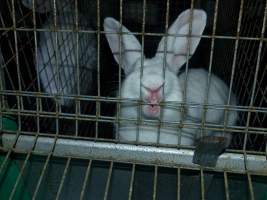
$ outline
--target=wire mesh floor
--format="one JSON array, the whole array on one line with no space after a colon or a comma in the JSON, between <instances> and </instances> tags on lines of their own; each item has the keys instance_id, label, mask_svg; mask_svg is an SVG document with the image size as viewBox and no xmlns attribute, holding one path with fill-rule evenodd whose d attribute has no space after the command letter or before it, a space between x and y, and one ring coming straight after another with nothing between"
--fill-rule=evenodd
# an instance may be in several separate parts
<instances>
[{"instance_id":1,"label":"wire mesh floor","mask_svg":"<svg viewBox=\"0 0 267 200\"><path fill-rule=\"evenodd\" d=\"M19 195L21 199L30 199L29 197L40 199L125 199L179 199L183 200L206 199L214 199L214 195L218 199L253 199L262 200L267 198L267 176L259 176L248 173L243 174L227 172L213 172L206 170L197 170L180 167L167 168L163 166L145 165L140 164L93 160L76 159L68 157L40 156L35 155L11 153L6 164L10 166L13 162L19 166L18 171L14 176L16 181L12 182L12 187L5 191L5 195L15 199ZM10 169L1 166L1 175L7 174ZM6 183L8 177L6 175L1 184ZM2 153L1 156L5 157L7 154Z\"/></svg>"}]
</instances>

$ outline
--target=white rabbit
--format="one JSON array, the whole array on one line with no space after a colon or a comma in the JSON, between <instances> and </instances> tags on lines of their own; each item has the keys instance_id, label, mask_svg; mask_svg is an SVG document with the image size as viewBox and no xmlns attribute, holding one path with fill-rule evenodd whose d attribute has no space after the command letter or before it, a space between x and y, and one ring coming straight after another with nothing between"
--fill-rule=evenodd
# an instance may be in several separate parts
<instances>
[{"instance_id":1,"label":"white rabbit","mask_svg":"<svg viewBox=\"0 0 267 200\"><path fill-rule=\"evenodd\" d=\"M96 65L96 38L94 34L90 33L79 33L78 44L78 53L77 50L77 37L76 33L64 31L65 32L57 32L58 43L56 47L56 33L52 32L42 31L39 36L37 56L38 61L37 62L38 67L37 70L40 76L41 82L45 92L54 95L58 94L69 95L77 94L77 85L78 81L77 74L77 66L79 64L80 94L87 94L93 89L92 73ZM64 13L64 15L57 17L57 23L60 29L70 29L72 30L75 25L74 21L75 17L69 13ZM90 30L85 19L80 15L79 27L83 29ZM59 100L60 105L68 106L74 102L67 98ZM54 21L50 18L42 28L47 29L51 28ZM58 52L58 59L56 59L56 49ZM77 58L77 52L78 54L78 63L76 62ZM58 74L57 71L57 65L58 67Z\"/></svg>"},{"instance_id":2,"label":"white rabbit","mask_svg":"<svg viewBox=\"0 0 267 200\"><path fill-rule=\"evenodd\" d=\"M143 69L141 69L141 45L132 33L113 18L106 18L104 22L104 28L109 45L114 55L115 60L119 63L124 70L126 77L121 86L121 98L140 100L147 104L141 106L141 120L147 119L160 120L170 122L180 122L182 115L180 110L172 106L162 105L160 109L160 102L180 104L183 100L183 93L185 78L185 73L177 76L179 69L187 61L187 48L190 43L190 57L194 52L198 45L206 24L206 13L201 10L196 9L183 11L169 29L167 38L163 37L160 43L155 57L151 59L144 59ZM178 126L163 126L159 129L158 125L154 126L144 123L138 126L128 120L127 122L120 122L118 129L118 136L121 141L136 141L139 130L138 142L143 142L156 143L159 135L159 144L178 144L179 133L181 133L181 145L193 145L196 138L199 137L199 129L182 128L181 132L179 132ZM203 69L192 69L188 71L187 90L187 103L194 103L203 104L205 99L208 73ZM225 83L214 75L212 75L210 88L208 96L208 104L226 104L229 90ZM138 103L128 102L121 104L120 118L138 121L139 109ZM185 122L190 122L194 121L201 122L203 108L200 104L200 107L188 108L186 114ZM206 115L206 122L222 124L224 120L224 111L208 109ZM231 125L235 123L237 116L237 112L230 112L227 125ZM192 20L191 35L189 35L190 20ZM164 42L166 45L166 56L164 56ZM231 104L235 106L235 99L233 96ZM227 136L229 145L232 136ZM121 64L119 51L121 42ZM166 67L164 70L164 59L166 59ZM120 39L120 29L123 32ZM141 78L141 70L143 71ZM163 70L165 74L164 79Z\"/></svg>"}]
</instances>

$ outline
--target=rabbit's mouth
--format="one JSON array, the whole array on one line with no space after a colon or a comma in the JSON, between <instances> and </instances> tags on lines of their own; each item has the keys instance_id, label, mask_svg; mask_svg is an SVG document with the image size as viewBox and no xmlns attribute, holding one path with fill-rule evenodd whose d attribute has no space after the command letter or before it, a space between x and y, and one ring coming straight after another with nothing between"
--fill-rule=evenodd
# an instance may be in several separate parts
<instances>
[{"instance_id":1,"label":"rabbit's mouth","mask_svg":"<svg viewBox=\"0 0 267 200\"><path fill-rule=\"evenodd\" d=\"M151 105L146 105L145 104L144 109L143 111L145 116L151 118L158 118L160 115L160 108L159 104L149 104Z\"/></svg>"}]
</instances>

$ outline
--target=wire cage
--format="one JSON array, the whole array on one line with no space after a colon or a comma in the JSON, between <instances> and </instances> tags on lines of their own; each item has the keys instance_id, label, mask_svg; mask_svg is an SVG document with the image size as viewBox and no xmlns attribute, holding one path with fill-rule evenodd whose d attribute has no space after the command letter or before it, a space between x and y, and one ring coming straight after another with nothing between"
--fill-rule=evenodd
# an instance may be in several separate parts
<instances>
[{"instance_id":1,"label":"wire cage","mask_svg":"<svg viewBox=\"0 0 267 200\"><path fill-rule=\"evenodd\" d=\"M104 1L96 0L6 0L0 3L0 127L1 131L0 192L4 199L164 199L212 199L216 196L220 199L267 199L267 128L266 124L267 108L266 78L267 66L267 35L266 31L267 7L267 0L194 0L188 1L162 0L108 0ZM192 104L186 101L186 94L182 102L161 102L160 109L165 107L175 108L184 115L192 108L200 109L203 114L201 119L194 121L175 119L166 122L161 115L158 119L144 118L142 114L142 107L148 103L141 99L123 98L122 87L128 75L122 60L125 55L124 36L130 41L133 35L140 43L140 77L145 69L145 58L153 59L161 38L175 37L179 38L188 37L201 39L192 56L188 47L185 53L186 60L176 74L177 79L185 76L185 80L190 80L190 70L206 70L208 88L213 87L212 76L216 75L228 88L225 102L220 104L208 103L209 96L207 91L202 92L208 97L204 103ZM199 141L207 133L221 136L231 135L231 142L218 158L213 166L200 165L193 162L194 153L199 147ZM190 35L194 29L193 14L190 19L188 34L171 33L167 31L185 9L201 9L205 11L207 18L204 32ZM170 144L160 141L162 127L176 128L178 141ZM123 140L118 131L124 124L132 123L137 132L135 139L130 141ZM182 144L181 140L184 129L197 130L198 134L193 145ZM141 126L155 127L156 142L142 141ZM121 114L126 104L134 104L140 111L136 118L125 118ZM205 113L209 110L224 112L222 122L210 123ZM118 32L109 31L104 22L107 17L115 18L120 23ZM111 52L109 36L118 36L119 41L117 52ZM228 117L227 113L237 112L236 123L227 124ZM206 152L206 159L214 159L212 152L220 148L215 146ZM168 56L168 41L164 43L163 58ZM236 104L231 104L231 93L236 95ZM118 64L113 56L118 53ZM168 67L166 62L163 66L163 71ZM137 79L131 84L139 84ZM185 81L184 87L189 84Z\"/></svg>"}]
</instances>

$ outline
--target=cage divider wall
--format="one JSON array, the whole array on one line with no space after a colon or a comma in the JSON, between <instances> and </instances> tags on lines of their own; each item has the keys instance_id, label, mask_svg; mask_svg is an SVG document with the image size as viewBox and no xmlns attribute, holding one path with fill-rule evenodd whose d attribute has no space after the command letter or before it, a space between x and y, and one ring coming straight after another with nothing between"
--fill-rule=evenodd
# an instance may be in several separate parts
<instances>
[{"instance_id":1,"label":"cage divider wall","mask_svg":"<svg viewBox=\"0 0 267 200\"><path fill-rule=\"evenodd\" d=\"M123 1L77 0L19 0L6 0L0 3L0 83L1 155L3 159L0 164L0 187L6 179L1 178L8 173L7 168L10 159L18 165L19 172L9 197L14 197L20 190L22 183L31 196L40 199L75 199L79 197L87 199L166 199L207 199L238 199L267 199L267 160L266 94L267 40L266 34L267 0L261 0L212 0L178 1L172 0L160 1L148 0L144 1L132 0ZM171 122L153 120L145 118L140 121L133 119L122 119L118 113L124 103L134 103L141 107L141 100L123 99L118 97L118 91L127 76L114 59L106 38L107 34L103 28L105 17L113 17L127 27L138 40L147 58L151 58L155 55L158 43L166 31L183 11L191 7L204 10L207 15L207 25L201 38L200 42L190 60L182 66L176 77L180 77L188 69L203 68L219 77L237 97L237 105L190 105L201 108L227 111L238 111L238 122L234 125L208 123L204 120L188 123L183 121ZM167 126L180 128L184 126L192 130L209 130L220 133L229 132L232 136L231 144L218 159L215 167L200 166L192 162L197 143L192 146L184 146L133 141L122 141L116 133L116 124L122 124L126 122L161 127ZM10 117L17 125L16 130L6 130L3 117ZM212 152L207 152L206 159L211 159ZM177 103L173 104L166 105L181 108ZM124 32L119 38L123 39Z\"/></svg>"}]
</instances>

